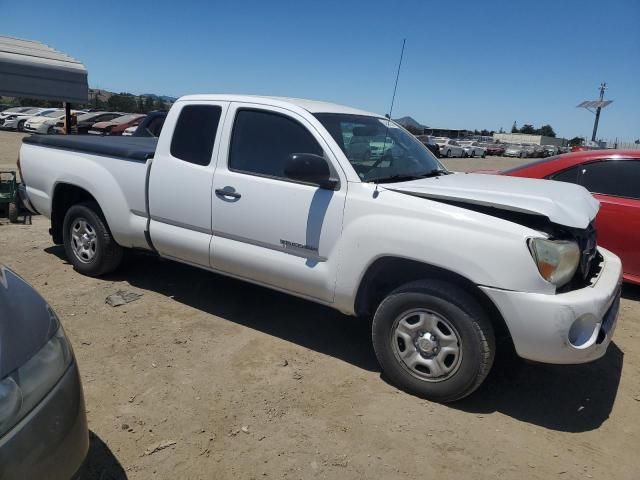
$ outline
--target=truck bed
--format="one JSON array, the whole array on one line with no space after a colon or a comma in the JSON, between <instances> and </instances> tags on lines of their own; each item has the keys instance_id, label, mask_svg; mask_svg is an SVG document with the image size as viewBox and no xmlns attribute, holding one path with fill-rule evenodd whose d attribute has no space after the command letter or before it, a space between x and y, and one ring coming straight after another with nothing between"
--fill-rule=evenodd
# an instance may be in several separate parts
<instances>
[{"instance_id":1,"label":"truck bed","mask_svg":"<svg viewBox=\"0 0 640 480\"><path fill-rule=\"evenodd\" d=\"M157 142L157 138L139 137L103 136L85 135L31 135L23 139L23 143L68 150L79 151L96 155L107 156L122 158L134 161L143 162L153 157L156 149Z\"/></svg>"}]
</instances>

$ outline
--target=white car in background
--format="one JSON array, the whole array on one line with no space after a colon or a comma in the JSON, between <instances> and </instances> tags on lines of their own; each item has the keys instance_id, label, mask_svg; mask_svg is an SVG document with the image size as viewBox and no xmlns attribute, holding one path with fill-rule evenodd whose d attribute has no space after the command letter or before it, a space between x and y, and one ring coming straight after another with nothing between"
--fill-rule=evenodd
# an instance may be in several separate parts
<instances>
[{"instance_id":1,"label":"white car in background","mask_svg":"<svg viewBox=\"0 0 640 480\"><path fill-rule=\"evenodd\" d=\"M0 128L22 131L24 129L24 125L29 118L34 116L48 113L56 109L34 108L30 108L25 110L9 112L10 111L4 111L0 116Z\"/></svg>"},{"instance_id":2,"label":"white car in background","mask_svg":"<svg viewBox=\"0 0 640 480\"><path fill-rule=\"evenodd\" d=\"M435 140L439 147L441 156L450 158L453 157L462 157L466 156L465 152L462 146L455 140L450 139L442 137L435 138Z\"/></svg>"},{"instance_id":3,"label":"white car in background","mask_svg":"<svg viewBox=\"0 0 640 480\"><path fill-rule=\"evenodd\" d=\"M479 156L483 158L486 157L486 149L480 145L477 141L460 141L459 143L465 151L466 156L471 157Z\"/></svg>"},{"instance_id":4,"label":"white car in background","mask_svg":"<svg viewBox=\"0 0 640 480\"><path fill-rule=\"evenodd\" d=\"M55 133L55 126L57 122L64 119L65 113L63 109L55 109L57 110L44 114L29 118L24 125L24 131L32 133L47 134L51 134ZM86 113L82 111L72 111L72 113L79 114Z\"/></svg>"},{"instance_id":5,"label":"white car in background","mask_svg":"<svg viewBox=\"0 0 640 480\"><path fill-rule=\"evenodd\" d=\"M528 155L524 146L520 144L509 144L505 150L503 156L510 157L524 158Z\"/></svg>"}]
</instances>

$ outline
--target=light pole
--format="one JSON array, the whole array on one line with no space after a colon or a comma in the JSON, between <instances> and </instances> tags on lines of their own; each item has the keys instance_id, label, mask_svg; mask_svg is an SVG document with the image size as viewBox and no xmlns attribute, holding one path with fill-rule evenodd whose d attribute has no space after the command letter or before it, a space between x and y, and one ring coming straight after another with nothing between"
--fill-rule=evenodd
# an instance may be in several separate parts
<instances>
[{"instance_id":1,"label":"light pole","mask_svg":"<svg viewBox=\"0 0 640 480\"><path fill-rule=\"evenodd\" d=\"M604 91L608 88L606 82L602 82L599 89L600 91L600 95L599 100L591 101L585 101L580 103L577 107L586 109L595 115L594 125L591 140L595 143L601 110L613 102L610 100L604 101ZM590 109L595 108L595 112Z\"/></svg>"}]
</instances>

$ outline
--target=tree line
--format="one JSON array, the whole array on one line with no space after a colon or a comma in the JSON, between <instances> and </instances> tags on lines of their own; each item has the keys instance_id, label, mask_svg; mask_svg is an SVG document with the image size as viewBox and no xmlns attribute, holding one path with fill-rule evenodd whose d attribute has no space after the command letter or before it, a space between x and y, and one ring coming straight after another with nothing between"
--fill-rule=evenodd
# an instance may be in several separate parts
<instances>
[{"instance_id":1,"label":"tree line","mask_svg":"<svg viewBox=\"0 0 640 480\"><path fill-rule=\"evenodd\" d=\"M156 110L167 110L171 106L158 97L146 96L136 96L129 93L123 92L118 94L114 94L104 101L97 94L90 102L90 108L102 110L109 110L134 113L147 113Z\"/></svg>"},{"instance_id":2,"label":"tree line","mask_svg":"<svg viewBox=\"0 0 640 480\"><path fill-rule=\"evenodd\" d=\"M87 109L117 111L127 113L146 113L157 110L168 110L171 104L163 101L161 98L150 96L137 96L124 92L117 94L112 94L106 101L96 95L84 104L73 104L73 109ZM28 106L46 108L63 108L63 102L26 98L13 99L10 103L19 106Z\"/></svg>"},{"instance_id":3,"label":"tree line","mask_svg":"<svg viewBox=\"0 0 640 480\"><path fill-rule=\"evenodd\" d=\"M540 135L550 137L556 137L556 134L554 130L551 125L546 124L536 129L533 125L529 124L525 124L520 128L517 127L517 123L515 121L513 125L510 133L518 133L536 135Z\"/></svg>"}]
</instances>

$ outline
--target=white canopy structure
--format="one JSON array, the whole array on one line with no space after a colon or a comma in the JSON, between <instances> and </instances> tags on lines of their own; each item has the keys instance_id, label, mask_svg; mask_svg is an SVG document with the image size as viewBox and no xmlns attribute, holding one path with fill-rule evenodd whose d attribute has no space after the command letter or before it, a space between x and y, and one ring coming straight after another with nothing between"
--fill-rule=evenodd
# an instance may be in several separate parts
<instances>
[{"instance_id":1,"label":"white canopy structure","mask_svg":"<svg viewBox=\"0 0 640 480\"><path fill-rule=\"evenodd\" d=\"M87 71L84 65L75 59L48 46L36 41L0 36L0 95L31 98L72 103L88 103L88 92Z\"/></svg>"}]
</instances>

